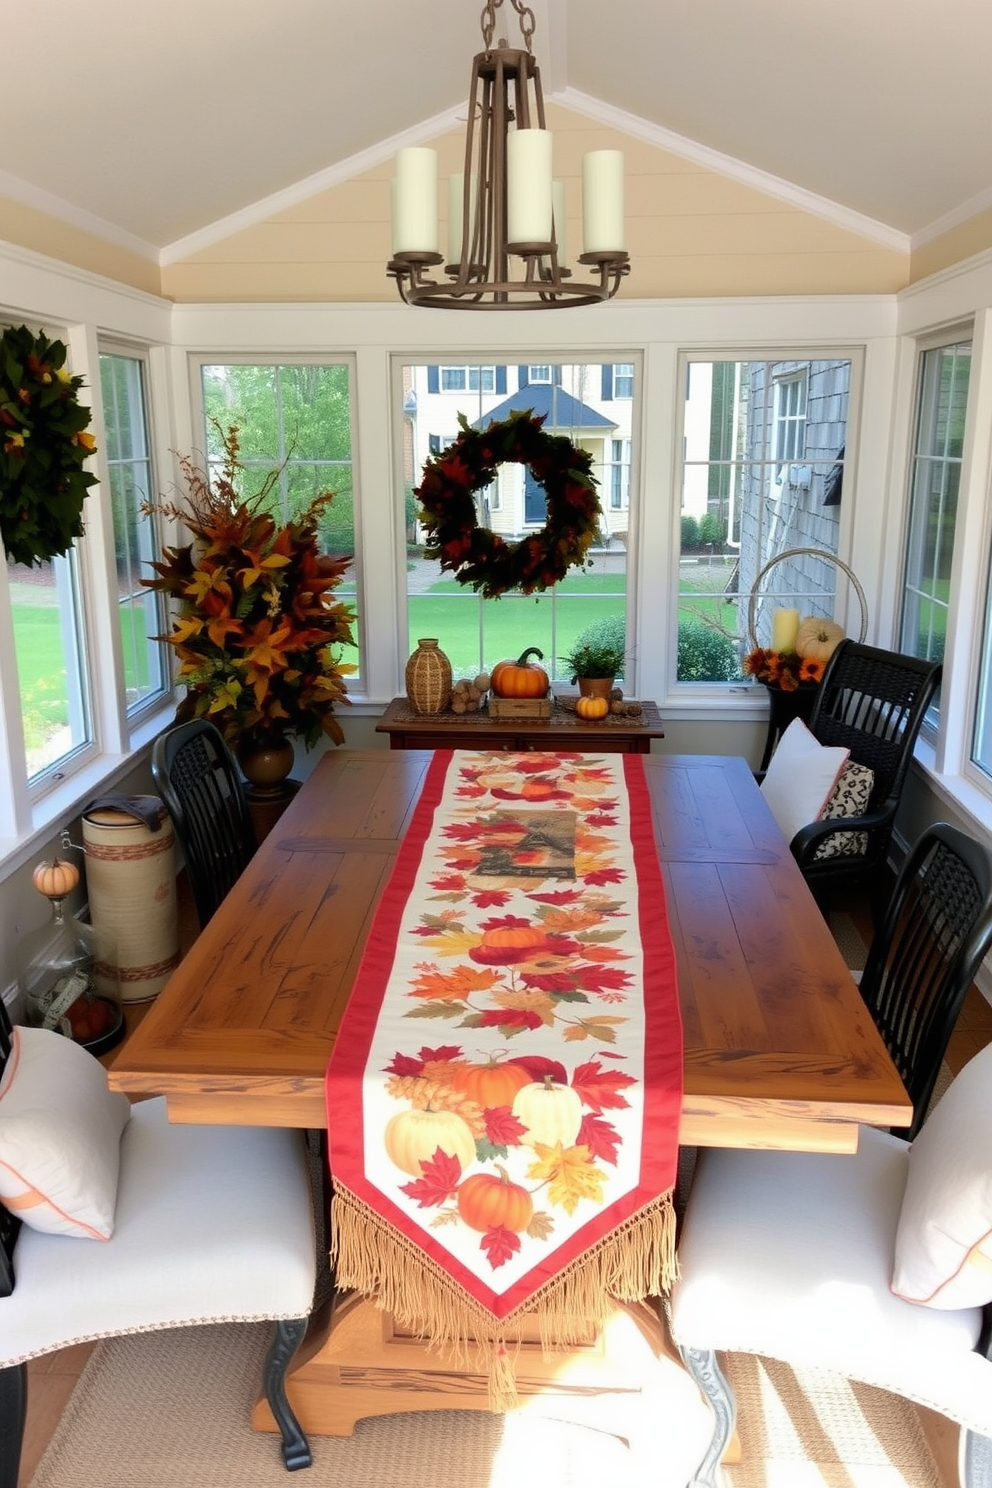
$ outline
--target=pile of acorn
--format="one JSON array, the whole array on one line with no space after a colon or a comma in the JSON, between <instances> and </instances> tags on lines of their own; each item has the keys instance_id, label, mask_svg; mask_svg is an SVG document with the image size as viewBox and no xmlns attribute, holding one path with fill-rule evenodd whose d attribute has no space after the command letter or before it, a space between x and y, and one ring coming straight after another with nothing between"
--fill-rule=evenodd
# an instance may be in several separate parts
<instances>
[{"instance_id":1,"label":"pile of acorn","mask_svg":"<svg viewBox=\"0 0 992 1488\"><path fill-rule=\"evenodd\" d=\"M450 703L451 711L458 715L480 711L490 687L490 675L484 672L479 674L473 679L459 679L453 683Z\"/></svg>"}]
</instances>

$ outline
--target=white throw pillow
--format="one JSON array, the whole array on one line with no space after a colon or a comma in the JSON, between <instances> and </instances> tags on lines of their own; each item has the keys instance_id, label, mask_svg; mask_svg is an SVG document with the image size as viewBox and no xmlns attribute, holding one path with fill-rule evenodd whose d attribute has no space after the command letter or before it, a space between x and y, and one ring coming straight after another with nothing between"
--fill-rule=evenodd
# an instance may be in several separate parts
<instances>
[{"instance_id":1,"label":"white throw pillow","mask_svg":"<svg viewBox=\"0 0 992 1488\"><path fill-rule=\"evenodd\" d=\"M896 1236L892 1291L902 1299L945 1310L981 1306L992 1300L992 1044L970 1060L943 1095L910 1148L907 1182Z\"/></svg>"},{"instance_id":2,"label":"white throw pillow","mask_svg":"<svg viewBox=\"0 0 992 1488\"><path fill-rule=\"evenodd\" d=\"M788 843L801 828L820 819L850 754L846 748L821 746L801 719L795 719L782 734L761 784L761 791Z\"/></svg>"},{"instance_id":3,"label":"white throw pillow","mask_svg":"<svg viewBox=\"0 0 992 1488\"><path fill-rule=\"evenodd\" d=\"M120 1138L131 1112L127 1096L108 1090L105 1070L89 1051L53 1030L17 1027L13 1030L11 1051L0 1083L0 1202L32 1229L57 1234L108 1240L113 1231L119 1168Z\"/></svg>"},{"instance_id":4,"label":"white throw pillow","mask_svg":"<svg viewBox=\"0 0 992 1488\"><path fill-rule=\"evenodd\" d=\"M867 766L848 760L822 814L824 818L860 816L866 813L874 781L874 771ZM814 859L864 855L867 849L868 837L867 832L837 832L825 838L814 853Z\"/></svg>"}]
</instances>

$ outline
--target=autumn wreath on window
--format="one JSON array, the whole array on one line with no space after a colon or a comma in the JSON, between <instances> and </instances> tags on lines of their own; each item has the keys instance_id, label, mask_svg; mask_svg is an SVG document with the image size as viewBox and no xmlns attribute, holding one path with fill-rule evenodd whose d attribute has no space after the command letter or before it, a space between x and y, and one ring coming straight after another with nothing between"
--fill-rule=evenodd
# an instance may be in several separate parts
<instances>
[{"instance_id":1,"label":"autumn wreath on window","mask_svg":"<svg viewBox=\"0 0 992 1488\"><path fill-rule=\"evenodd\" d=\"M487 598L497 598L511 589L527 594L545 590L561 580L572 566L584 565L602 516L590 454L574 445L567 437L544 432L544 418L529 410L514 413L504 421L492 421L484 431L471 427L463 415L459 415L460 435L442 451L425 462L421 482L414 492L420 504L420 521L427 534L427 556L435 559L460 582ZM547 518L541 529L512 542L480 523L475 497L495 480L501 464L514 462L525 465L546 496Z\"/></svg>"},{"instance_id":2,"label":"autumn wreath on window","mask_svg":"<svg viewBox=\"0 0 992 1488\"><path fill-rule=\"evenodd\" d=\"M8 558L25 566L43 562L66 552L83 532L82 511L87 490L98 479L82 467L95 448L95 437L87 431L92 412L76 397L84 378L70 375L65 367L67 352L65 344L22 326L5 330L0 337L0 534Z\"/></svg>"}]
</instances>

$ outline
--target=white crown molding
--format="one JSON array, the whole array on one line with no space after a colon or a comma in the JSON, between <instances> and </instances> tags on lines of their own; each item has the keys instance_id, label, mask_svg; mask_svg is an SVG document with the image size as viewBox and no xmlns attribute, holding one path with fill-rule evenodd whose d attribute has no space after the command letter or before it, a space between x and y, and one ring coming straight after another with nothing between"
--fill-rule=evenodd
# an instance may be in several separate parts
<instances>
[{"instance_id":1,"label":"white crown molding","mask_svg":"<svg viewBox=\"0 0 992 1488\"><path fill-rule=\"evenodd\" d=\"M798 186L601 101L572 88L566 89L548 100L583 114L590 118L767 194L899 253L908 254L911 246L909 235Z\"/></svg>"},{"instance_id":2,"label":"white crown molding","mask_svg":"<svg viewBox=\"0 0 992 1488\"><path fill-rule=\"evenodd\" d=\"M913 235L911 239L911 246L914 250L923 246L959 226L992 206L992 187L964 202Z\"/></svg>"},{"instance_id":3,"label":"white crown molding","mask_svg":"<svg viewBox=\"0 0 992 1488\"><path fill-rule=\"evenodd\" d=\"M230 236L266 220L276 213L298 205L319 193L345 183L364 172L392 159L400 148L418 145L465 123L467 104L458 108L445 111L407 130L319 172L164 247L158 256L161 266L169 265Z\"/></svg>"},{"instance_id":4,"label":"white crown molding","mask_svg":"<svg viewBox=\"0 0 992 1488\"><path fill-rule=\"evenodd\" d=\"M141 257L157 264L159 260L159 251L157 247L96 215L0 169L0 194Z\"/></svg>"}]
</instances>

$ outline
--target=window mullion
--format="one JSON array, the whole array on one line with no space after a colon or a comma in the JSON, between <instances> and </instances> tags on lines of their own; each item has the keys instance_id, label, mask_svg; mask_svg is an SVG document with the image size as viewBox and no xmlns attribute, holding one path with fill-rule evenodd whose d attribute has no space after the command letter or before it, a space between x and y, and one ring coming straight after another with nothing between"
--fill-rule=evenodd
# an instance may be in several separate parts
<instances>
[{"instance_id":1,"label":"window mullion","mask_svg":"<svg viewBox=\"0 0 992 1488\"><path fill-rule=\"evenodd\" d=\"M27 782L27 765L7 563L0 563L0 838L20 838L31 829L31 805Z\"/></svg>"}]
</instances>

